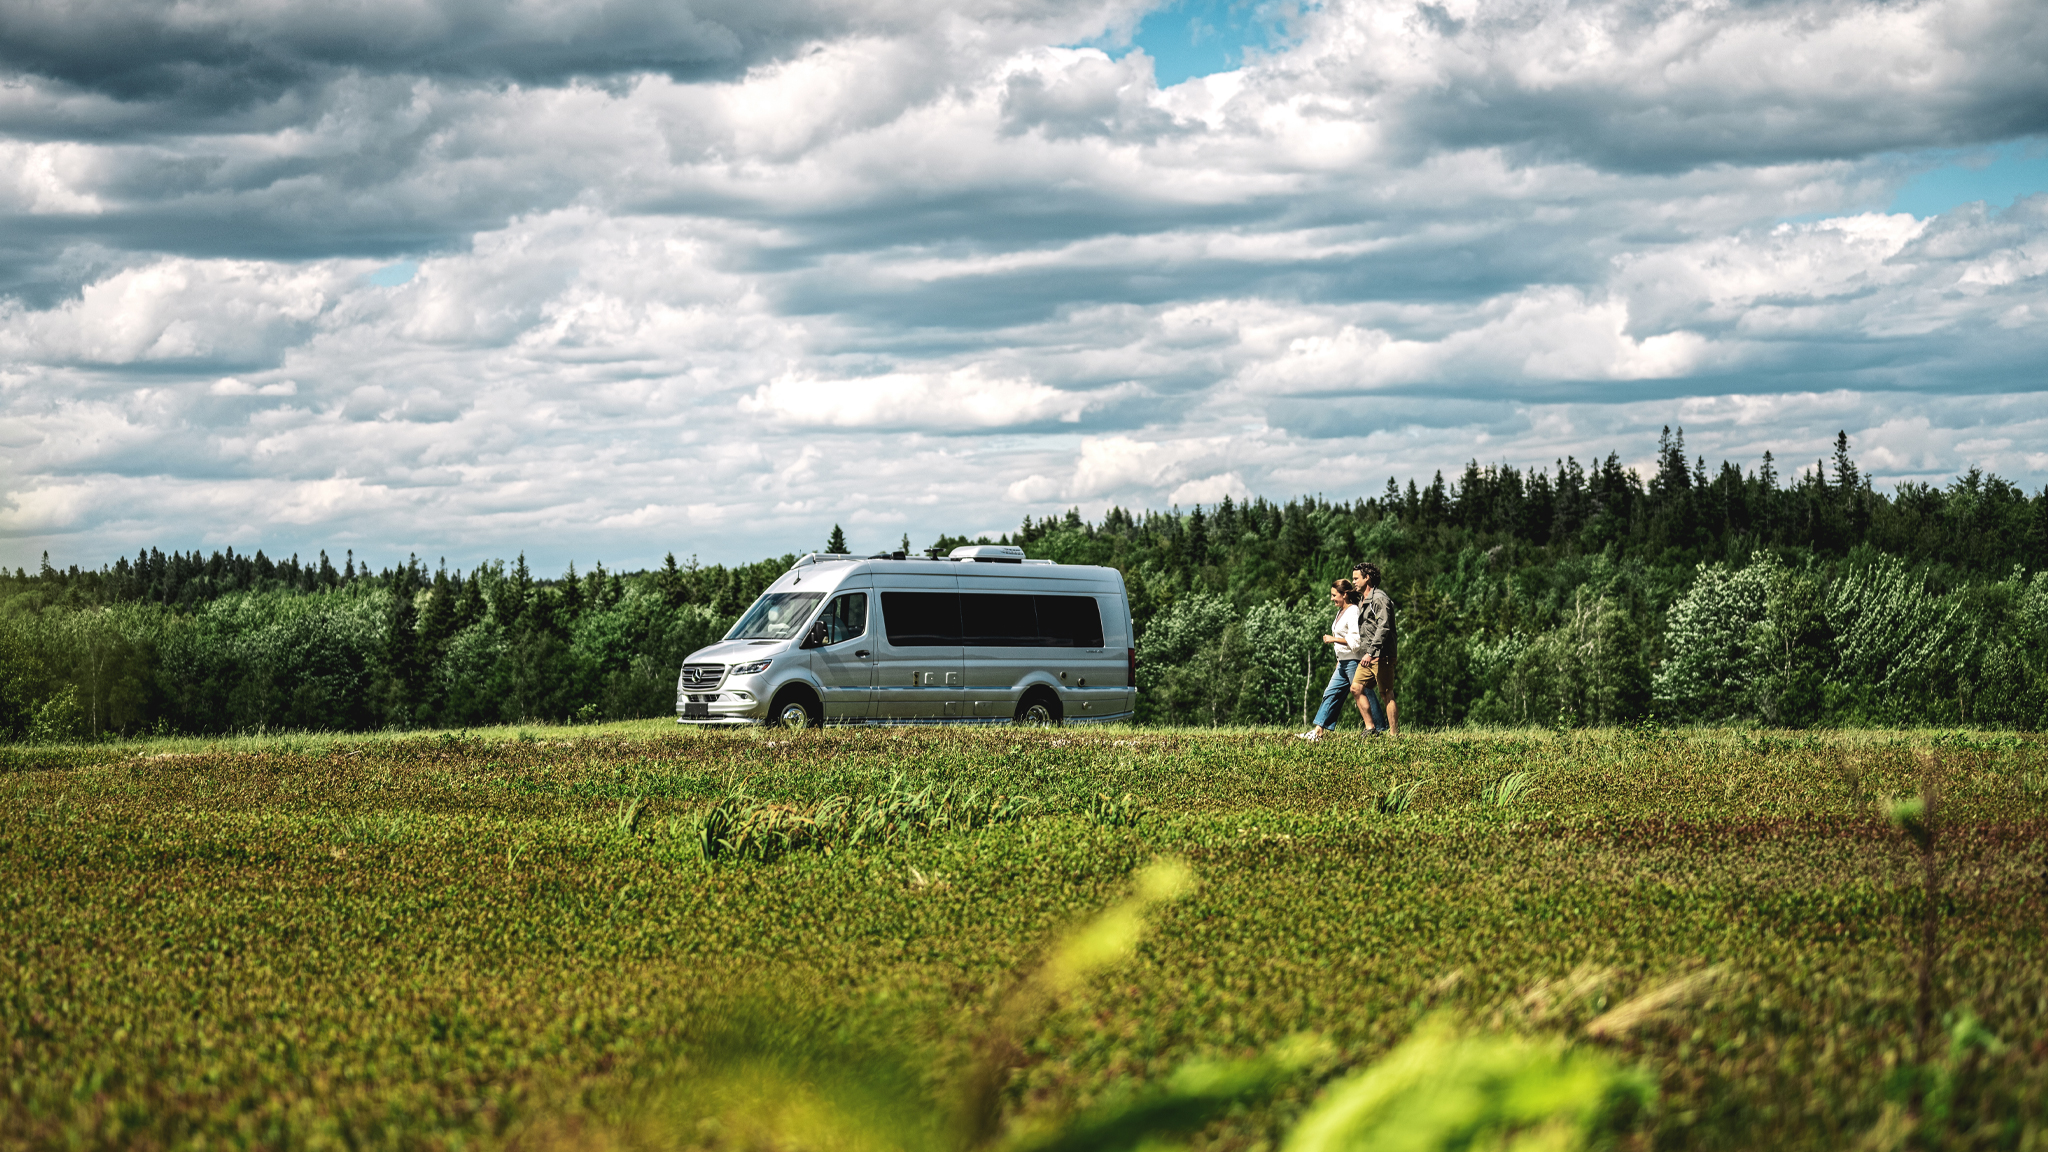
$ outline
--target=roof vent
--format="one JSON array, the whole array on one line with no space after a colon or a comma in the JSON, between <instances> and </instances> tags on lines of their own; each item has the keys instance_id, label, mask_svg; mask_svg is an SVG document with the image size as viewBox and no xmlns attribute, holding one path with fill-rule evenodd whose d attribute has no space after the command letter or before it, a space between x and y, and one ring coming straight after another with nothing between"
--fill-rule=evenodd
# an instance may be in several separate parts
<instances>
[{"instance_id":1,"label":"roof vent","mask_svg":"<svg viewBox=\"0 0 2048 1152\"><path fill-rule=\"evenodd\" d=\"M983 545L956 546L947 557L952 560L992 563L1022 563L1026 557L1021 547L1004 545Z\"/></svg>"}]
</instances>

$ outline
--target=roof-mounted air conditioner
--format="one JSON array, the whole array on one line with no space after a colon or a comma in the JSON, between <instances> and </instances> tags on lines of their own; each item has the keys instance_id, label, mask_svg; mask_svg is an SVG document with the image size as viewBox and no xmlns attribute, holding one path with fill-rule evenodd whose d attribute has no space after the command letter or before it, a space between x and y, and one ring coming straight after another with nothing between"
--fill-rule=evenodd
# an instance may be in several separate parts
<instances>
[{"instance_id":1,"label":"roof-mounted air conditioner","mask_svg":"<svg viewBox=\"0 0 2048 1152\"><path fill-rule=\"evenodd\" d=\"M968 545L954 548L947 557L951 560L990 563L1024 563L1025 555L1022 547L1001 545Z\"/></svg>"}]
</instances>

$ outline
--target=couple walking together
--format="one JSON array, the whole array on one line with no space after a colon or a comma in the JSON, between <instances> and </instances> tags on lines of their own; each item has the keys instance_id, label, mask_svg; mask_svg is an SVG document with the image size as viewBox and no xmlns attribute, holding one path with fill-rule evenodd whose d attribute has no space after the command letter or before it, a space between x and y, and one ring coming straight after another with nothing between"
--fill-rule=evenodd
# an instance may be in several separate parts
<instances>
[{"instance_id":1,"label":"couple walking together","mask_svg":"<svg viewBox=\"0 0 2048 1152\"><path fill-rule=\"evenodd\" d=\"M1338 664L1328 684L1313 727L1299 738L1314 741L1333 731L1346 694L1353 697L1367 736L1398 735L1396 698L1397 650L1394 604L1381 588L1381 571L1372 563L1359 563L1349 580L1339 579L1331 585L1331 602L1341 609L1324 643L1334 644Z\"/></svg>"}]
</instances>

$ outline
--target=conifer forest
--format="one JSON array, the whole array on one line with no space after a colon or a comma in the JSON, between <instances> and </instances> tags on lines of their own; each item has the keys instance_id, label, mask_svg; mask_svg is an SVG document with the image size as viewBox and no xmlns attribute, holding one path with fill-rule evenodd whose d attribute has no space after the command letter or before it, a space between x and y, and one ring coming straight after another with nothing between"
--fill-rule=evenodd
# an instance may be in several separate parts
<instances>
[{"instance_id":1,"label":"conifer forest","mask_svg":"<svg viewBox=\"0 0 2048 1152\"><path fill-rule=\"evenodd\" d=\"M2048 496L1973 470L1942 485L1909 482L1881 492L1859 470L1845 434L1829 460L1707 464L1667 428L1651 475L1623 466L1619 454L1525 470L1482 464L1356 497L1226 500L1214 506L1027 519L1008 537L1034 557L1120 569L1138 626L1141 721L1175 727L1295 723L1328 673L1326 584L1361 559L1380 563L1399 611L1403 725L1584 727L1642 723L2037 728L2048 722ZM672 712L676 671L688 653L716 639L799 552L828 542L822 524L815 543L791 541L791 554L733 566L677 561L681 540L654 570L533 573L522 556L461 570L411 556L399 564L227 551L144 550L108 563L0 572L0 735L17 742L291 730L347 731L657 717Z\"/></svg>"}]
</instances>

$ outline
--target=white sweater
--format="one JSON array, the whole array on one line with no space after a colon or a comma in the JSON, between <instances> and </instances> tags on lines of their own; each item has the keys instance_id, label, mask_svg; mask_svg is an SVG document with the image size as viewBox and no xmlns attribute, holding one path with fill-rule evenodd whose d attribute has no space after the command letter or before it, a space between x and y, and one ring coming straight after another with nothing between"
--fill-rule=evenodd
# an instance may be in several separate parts
<instances>
[{"instance_id":1,"label":"white sweater","mask_svg":"<svg viewBox=\"0 0 2048 1152\"><path fill-rule=\"evenodd\" d=\"M1340 661L1357 660L1362 656L1360 629L1360 607L1350 604L1337 616L1331 628L1331 634L1340 638L1334 646L1336 659Z\"/></svg>"}]
</instances>

